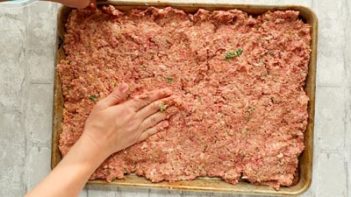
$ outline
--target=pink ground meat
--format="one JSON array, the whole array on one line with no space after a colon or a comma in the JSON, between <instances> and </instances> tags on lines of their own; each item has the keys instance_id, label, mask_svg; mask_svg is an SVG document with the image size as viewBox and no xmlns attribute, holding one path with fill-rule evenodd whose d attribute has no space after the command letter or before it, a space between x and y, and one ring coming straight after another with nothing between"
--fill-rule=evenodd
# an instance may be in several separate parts
<instances>
[{"instance_id":1,"label":"pink ground meat","mask_svg":"<svg viewBox=\"0 0 351 197\"><path fill-rule=\"evenodd\" d=\"M208 11L201 9L192 15L171 7L160 9L151 7L144 10L119 11L111 5L98 10L73 10L67 22L64 43L64 49L67 56L57 65L64 97L63 131L60 136L59 147L64 156L81 135L85 121L96 100L104 97L110 93L115 86L122 82L128 82L133 95L163 87L170 87L181 103L181 107L175 108L178 112L171 117L169 126L145 141L111 156L97 169L90 179L105 179L109 181L123 178L126 174L133 173L145 177L153 182L168 181L191 180L201 176L221 177L224 181L234 184L241 180L275 187L292 185L297 172L298 158L304 148L304 135L308 118L307 110L308 100L304 88L310 55L311 27L298 18L299 13L292 10L268 12L255 17L239 10L217 11Z\"/></svg>"}]
</instances>

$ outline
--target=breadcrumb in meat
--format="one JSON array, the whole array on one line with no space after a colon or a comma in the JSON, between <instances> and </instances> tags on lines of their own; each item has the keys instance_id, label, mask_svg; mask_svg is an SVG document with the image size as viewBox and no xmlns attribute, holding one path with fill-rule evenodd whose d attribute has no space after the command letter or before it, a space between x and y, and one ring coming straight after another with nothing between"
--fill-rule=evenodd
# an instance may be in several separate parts
<instances>
[{"instance_id":1,"label":"breadcrumb in meat","mask_svg":"<svg viewBox=\"0 0 351 197\"><path fill-rule=\"evenodd\" d=\"M161 9L151 7L144 10L121 11L112 6L106 6L95 11L89 10L73 10L67 22L64 43L64 49L67 56L57 65L64 97L63 131L60 136L59 147L64 156L83 132L85 121L97 99L102 98L109 94L115 86L122 82L128 82L133 96L145 91L166 87L171 87L176 97L177 105L172 107L159 106L166 113L172 113L169 125L163 125L162 130L145 141L112 155L96 171L90 179L105 179L109 181L123 178L126 174L133 173L145 177L153 182L166 181L191 180L201 176L221 177L224 181L235 184L242 179L255 184L269 185L275 188L292 185L298 164L298 157L304 149L304 137L308 116L307 112L308 98L304 90L310 56L311 27L298 18L299 12L290 10L267 12L254 18L241 10L216 11L199 10L194 14L188 14L183 11L169 7ZM232 52L229 59L225 58L228 52Z\"/></svg>"}]
</instances>

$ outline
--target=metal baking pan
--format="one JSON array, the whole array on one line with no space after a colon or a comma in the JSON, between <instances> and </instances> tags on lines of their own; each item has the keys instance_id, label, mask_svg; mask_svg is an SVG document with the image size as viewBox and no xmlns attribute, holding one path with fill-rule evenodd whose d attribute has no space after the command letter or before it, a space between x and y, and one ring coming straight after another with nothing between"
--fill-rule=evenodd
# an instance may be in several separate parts
<instances>
[{"instance_id":1,"label":"metal baking pan","mask_svg":"<svg viewBox=\"0 0 351 197\"><path fill-rule=\"evenodd\" d=\"M101 180L89 181L87 187L104 187L111 188L119 186L127 186L154 189L171 189L204 192L238 193L262 195L297 195L302 193L308 189L311 183L312 176L313 144L313 137L315 104L316 72L317 38L317 29L318 23L316 15L308 8L302 6L290 5L285 6L265 5L222 4L212 3L178 3L154 0L150 1L127 0L120 0L116 1L104 1L99 3L116 5L121 10L129 10L135 8L145 8L149 6L162 7L172 6L172 7L183 10L190 13L195 11L200 8L211 10L218 10L239 9L253 15L258 15L270 10L296 10L300 12L300 17L307 23L311 25L312 29L311 56L305 90L310 99L308 107L309 120L305 134L305 149L299 159L298 176L294 185L289 187L282 187L277 191L267 186L254 185L246 182L240 182L235 185L228 184L219 178L202 177L191 181L166 182L152 183L144 178L133 175L128 175L122 180L117 180L110 183ZM51 167L54 168L62 158L58 148L58 143L59 135L62 130L63 99L60 81L56 71L54 91L54 103L53 126ZM72 9L67 7L62 7L58 15L57 38L57 62L65 56L62 47L63 36L65 31L64 26L67 20L68 15Z\"/></svg>"}]
</instances>

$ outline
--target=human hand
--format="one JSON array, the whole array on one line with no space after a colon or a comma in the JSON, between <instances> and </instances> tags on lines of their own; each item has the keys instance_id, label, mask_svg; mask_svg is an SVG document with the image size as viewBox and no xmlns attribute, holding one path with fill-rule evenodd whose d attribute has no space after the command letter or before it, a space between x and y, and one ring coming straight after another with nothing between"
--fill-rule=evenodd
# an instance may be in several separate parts
<instances>
[{"instance_id":1,"label":"human hand","mask_svg":"<svg viewBox=\"0 0 351 197\"><path fill-rule=\"evenodd\" d=\"M170 96L172 92L167 89L163 89L145 93L134 98L127 100L128 95L128 84L123 84L118 87L109 95L105 98L101 100L95 105L86 122L83 134L80 138L71 148L60 163L55 168L42 182L26 195L27 197L38 196L77 196L91 175L102 162L109 156L134 144L144 140L151 135L168 126L167 116L176 111L166 108L176 103Z\"/></svg>"},{"instance_id":2,"label":"human hand","mask_svg":"<svg viewBox=\"0 0 351 197\"><path fill-rule=\"evenodd\" d=\"M165 108L174 104L173 100L170 96L172 92L168 89L163 89L145 93L134 98L126 101L128 94L128 84L123 84L118 87L108 96L97 103L94 107L86 122L83 134L82 135L83 138L88 138L95 143L100 150L100 152L109 155L124 149L134 144L144 140L161 129L168 126L167 115Z\"/></svg>"},{"instance_id":3,"label":"human hand","mask_svg":"<svg viewBox=\"0 0 351 197\"><path fill-rule=\"evenodd\" d=\"M52 1L58 2L70 7L79 8L85 8L89 6L90 6L94 7L96 4L96 0L54 0Z\"/></svg>"}]
</instances>

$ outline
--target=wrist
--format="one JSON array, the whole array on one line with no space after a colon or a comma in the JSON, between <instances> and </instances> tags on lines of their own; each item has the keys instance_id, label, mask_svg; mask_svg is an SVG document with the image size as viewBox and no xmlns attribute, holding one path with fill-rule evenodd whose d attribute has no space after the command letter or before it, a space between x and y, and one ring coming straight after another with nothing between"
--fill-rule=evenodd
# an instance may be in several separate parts
<instances>
[{"instance_id":1,"label":"wrist","mask_svg":"<svg viewBox=\"0 0 351 197\"><path fill-rule=\"evenodd\" d=\"M97 141L99 139L92 138L94 137L87 134L84 131L82 135L77 142L79 144L82 154L88 155L90 160L91 159L97 161L102 161L99 163L102 163L107 157L111 155L110 151L108 151L108 149L104 147L105 146Z\"/></svg>"}]
</instances>

